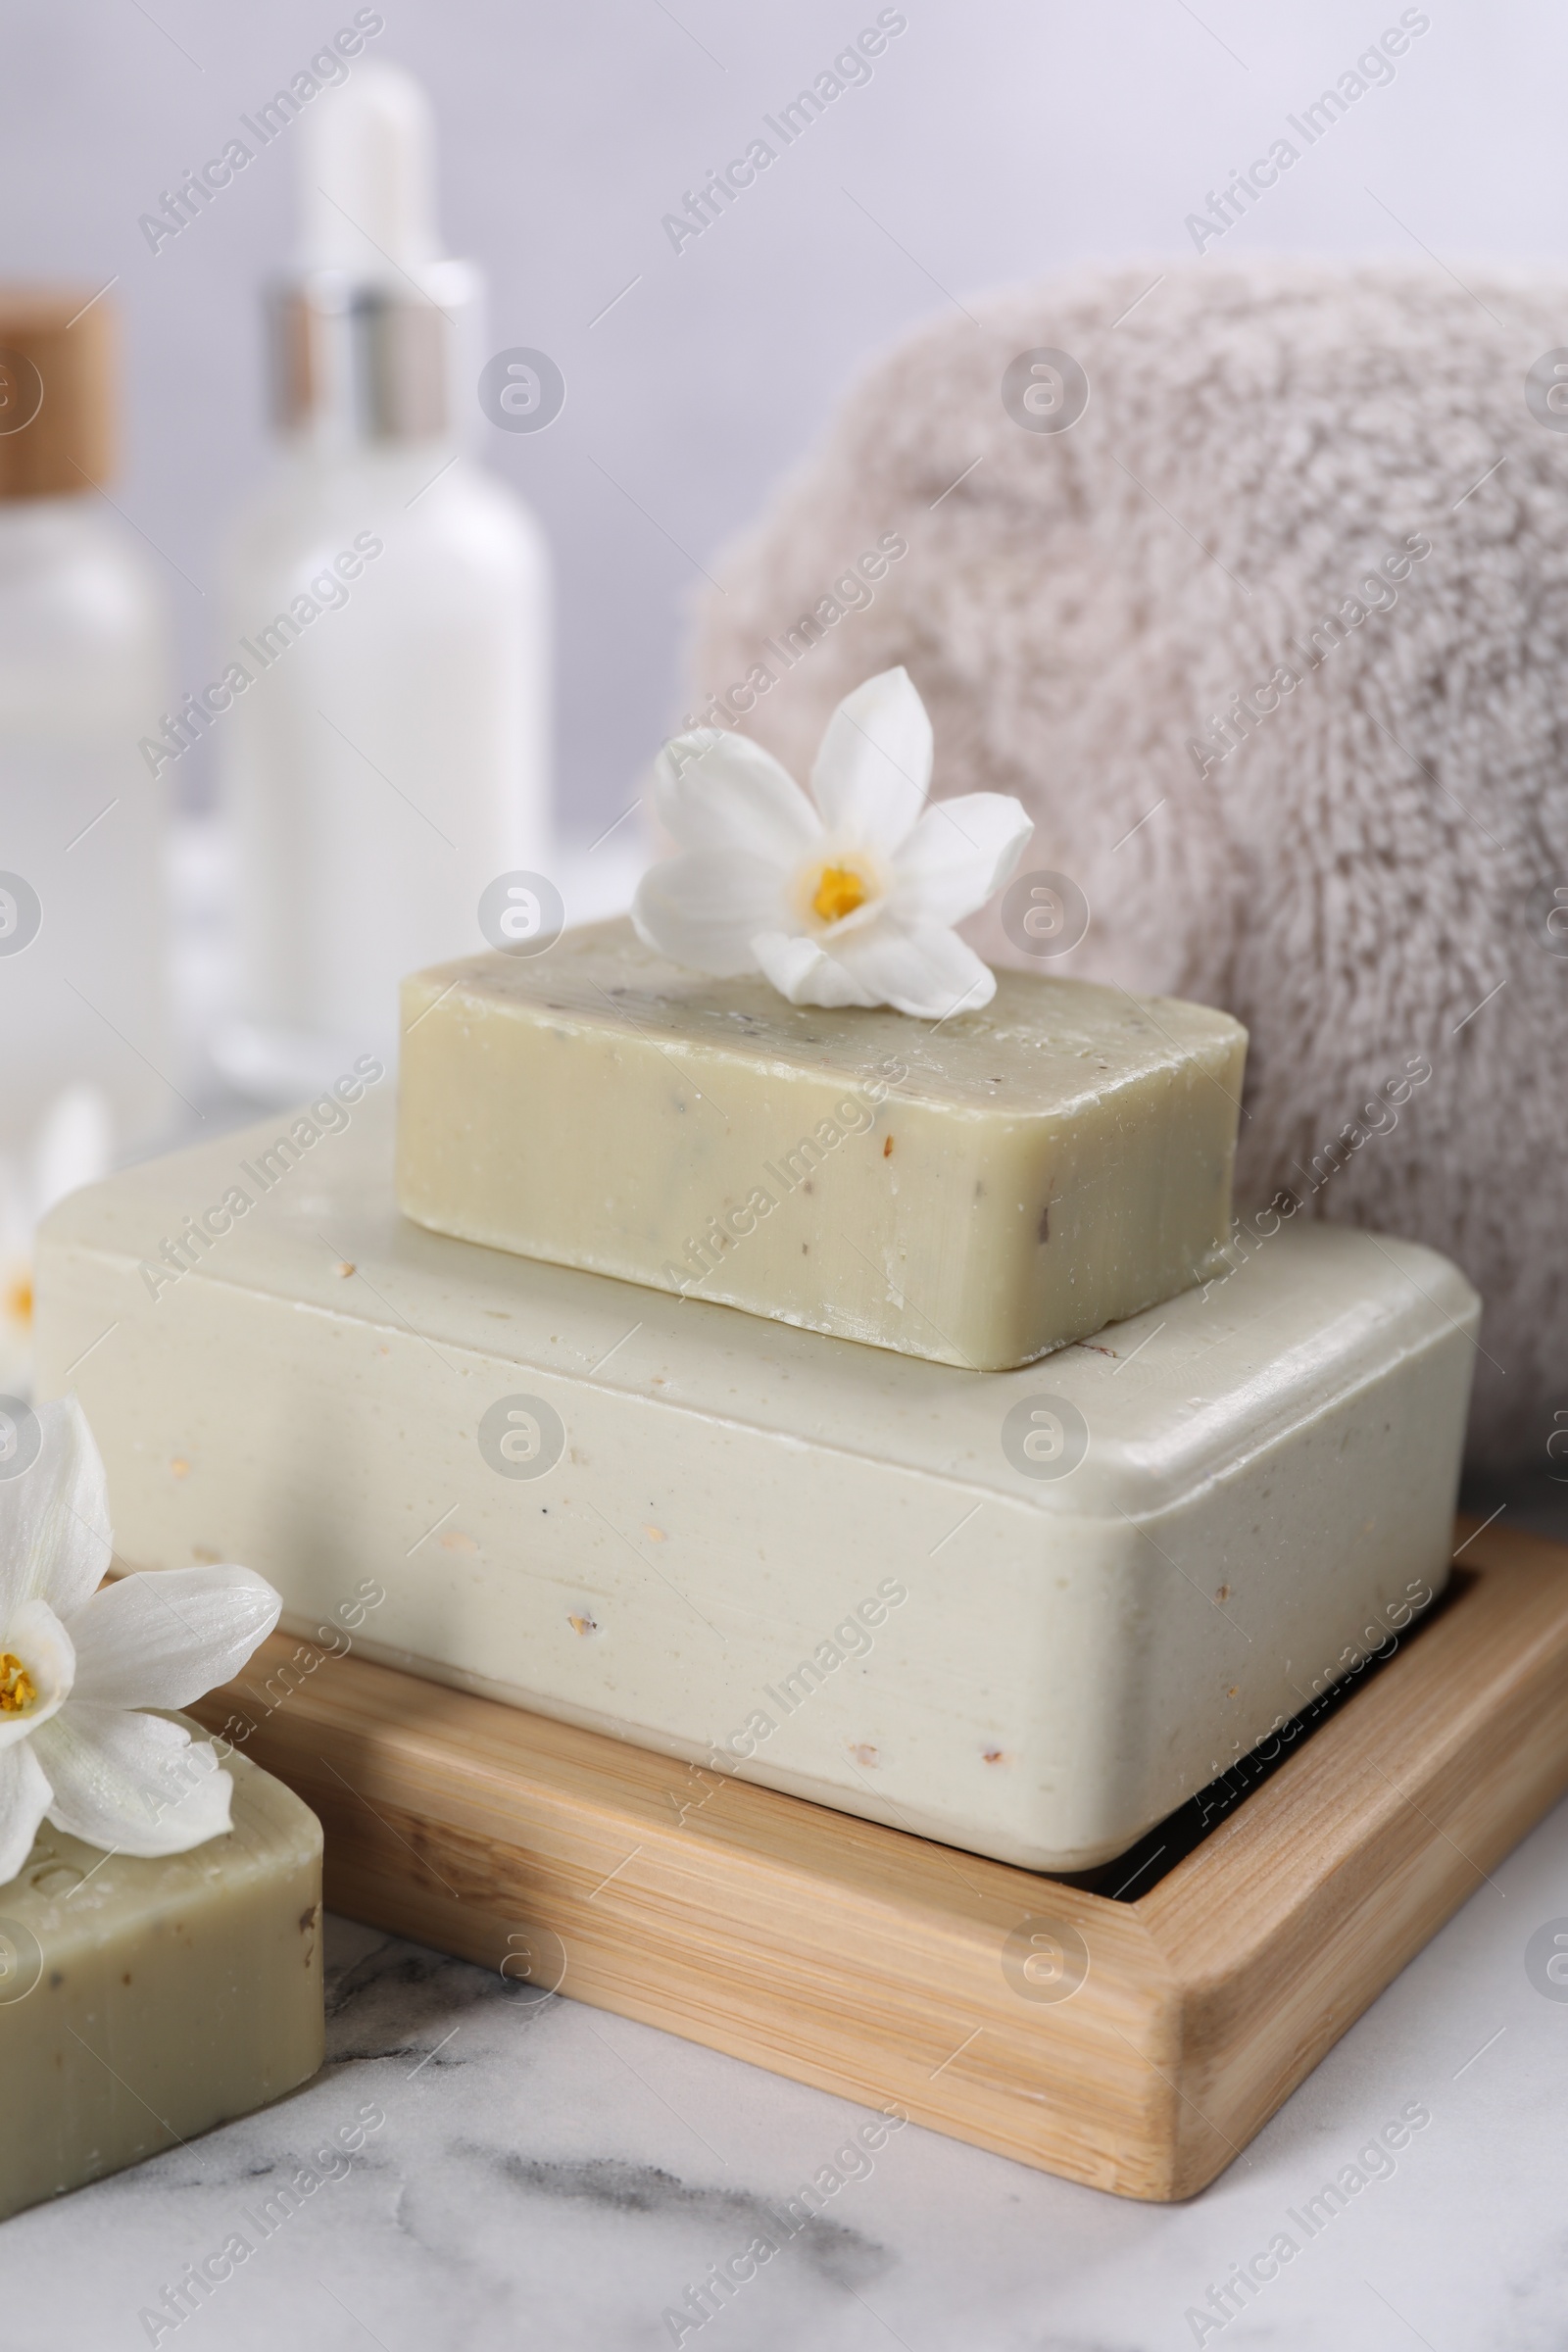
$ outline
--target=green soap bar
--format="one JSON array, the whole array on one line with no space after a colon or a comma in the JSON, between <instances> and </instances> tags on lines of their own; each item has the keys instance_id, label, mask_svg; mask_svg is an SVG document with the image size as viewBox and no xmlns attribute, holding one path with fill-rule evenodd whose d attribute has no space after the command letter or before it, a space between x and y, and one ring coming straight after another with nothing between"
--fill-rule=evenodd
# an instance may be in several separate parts
<instances>
[{"instance_id":1,"label":"green soap bar","mask_svg":"<svg viewBox=\"0 0 1568 2352\"><path fill-rule=\"evenodd\" d=\"M836 1336L982 1371L1014 1367L1188 1290L1217 1271L1229 1229L1232 1169L1248 1033L1221 1011L1083 982L1004 971L988 1007L932 1024L886 1010L795 1008L759 978L714 981L663 960L619 920L568 933L537 958L490 954L417 974L404 984L396 1194L404 1214L443 1234L730 1305Z\"/></svg>"},{"instance_id":2,"label":"green soap bar","mask_svg":"<svg viewBox=\"0 0 1568 2352\"><path fill-rule=\"evenodd\" d=\"M320 1825L306 1805L277 1781L235 1754L225 1764L234 1781L231 1831L185 1854L153 1860L102 1852L46 1825L20 1876L0 1888L0 2073L6 2118L0 2132L0 2218L106 2176L275 2099L316 2074L323 2057Z\"/></svg>"}]
</instances>

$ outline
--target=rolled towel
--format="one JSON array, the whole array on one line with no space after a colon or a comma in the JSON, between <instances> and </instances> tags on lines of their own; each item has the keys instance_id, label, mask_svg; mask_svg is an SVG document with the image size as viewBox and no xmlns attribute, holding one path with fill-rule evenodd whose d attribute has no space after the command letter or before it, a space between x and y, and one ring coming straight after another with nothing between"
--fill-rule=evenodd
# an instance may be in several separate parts
<instances>
[{"instance_id":1,"label":"rolled towel","mask_svg":"<svg viewBox=\"0 0 1568 2352\"><path fill-rule=\"evenodd\" d=\"M1258 260L1100 268L939 318L873 366L698 611L689 717L750 731L803 777L830 710L855 683L897 662L906 665L935 720L937 797L988 788L1022 798L1038 826L1023 864L1069 875L1091 909L1082 944L1039 968L1208 1001L1240 1016L1252 1034L1236 1184L1247 1249L1282 1215L1319 1215L1419 1238L1455 1257L1487 1300L1472 1424L1473 1459L1540 1461L1568 1395L1568 388L1556 396L1550 353L1568 334L1568 282L1541 274ZM967 928L979 952L1000 964L1031 960L997 906Z\"/></svg>"}]
</instances>

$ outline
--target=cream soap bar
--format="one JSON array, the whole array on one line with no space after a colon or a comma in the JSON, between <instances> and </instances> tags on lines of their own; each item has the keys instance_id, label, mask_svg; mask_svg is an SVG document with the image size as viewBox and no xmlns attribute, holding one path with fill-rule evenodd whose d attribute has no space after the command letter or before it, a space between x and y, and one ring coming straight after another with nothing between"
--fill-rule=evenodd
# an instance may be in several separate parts
<instances>
[{"instance_id":1,"label":"cream soap bar","mask_svg":"<svg viewBox=\"0 0 1568 2352\"><path fill-rule=\"evenodd\" d=\"M1073 1868L1112 1855L1250 1747L1445 1580L1478 1306L1461 1275L1423 1248L1338 1228L1285 1225L1221 1279L1026 1370L983 1376L441 1238L400 1219L390 1190L390 1104L371 1096L262 1193L254 1177L287 1119L123 1173L58 1205L40 1236L37 1345L44 1393L78 1390L107 1464L121 1556L147 1569L239 1557L280 1589L286 1625L308 1635L351 1611L356 1647L370 1657L1029 1867ZM698 1801L713 1776L674 1765L671 1803Z\"/></svg>"},{"instance_id":2,"label":"cream soap bar","mask_svg":"<svg viewBox=\"0 0 1568 2352\"><path fill-rule=\"evenodd\" d=\"M226 1761L234 1782L231 1831L185 1854L160 1859L108 1856L46 1825L19 1878L0 1887L0 2078L5 2105L0 2139L0 2218L91 2181L275 2099L318 2071L324 2046L320 1942L321 1831L313 1813L282 1785L236 1755Z\"/></svg>"},{"instance_id":3,"label":"cream soap bar","mask_svg":"<svg viewBox=\"0 0 1568 2352\"><path fill-rule=\"evenodd\" d=\"M416 975L404 985L397 1189L404 1213L440 1232L979 1371L1013 1367L1200 1283L1225 1239L1247 1032L1222 1012L1080 982L1003 972L991 1005L933 1025L887 1010L794 1008L761 978L713 981L661 959L617 920L567 934L537 959L490 954Z\"/></svg>"}]
</instances>

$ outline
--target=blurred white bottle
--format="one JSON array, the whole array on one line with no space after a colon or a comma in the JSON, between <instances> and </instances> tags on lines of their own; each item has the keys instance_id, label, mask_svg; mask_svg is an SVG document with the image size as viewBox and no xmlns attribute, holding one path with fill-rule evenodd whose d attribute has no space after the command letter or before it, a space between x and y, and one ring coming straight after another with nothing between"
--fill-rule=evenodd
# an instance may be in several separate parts
<instances>
[{"instance_id":1,"label":"blurred white bottle","mask_svg":"<svg viewBox=\"0 0 1568 2352\"><path fill-rule=\"evenodd\" d=\"M90 288L0 288L0 1152L29 1150L49 1104L74 1080L101 1088L121 1145L145 1146L181 1108L172 1085L163 970L167 789L137 746L158 725L168 695L165 616L160 585L142 549L95 487L114 473L115 328L109 297L93 302Z\"/></svg>"},{"instance_id":2,"label":"blurred white bottle","mask_svg":"<svg viewBox=\"0 0 1568 2352\"><path fill-rule=\"evenodd\" d=\"M398 980L413 968L481 948L476 903L496 876L549 862L551 593L547 547L529 511L462 452L477 412L482 281L474 265L440 258L434 221L431 118L420 86L396 67L367 62L346 84L319 97L301 124L302 264L271 301L274 417L286 440L280 467L241 516L225 561L225 653L247 676L214 734L234 841L239 951L238 1019L218 1050L228 1076L258 1094L284 1094L328 1083L367 1049L395 1053Z\"/></svg>"}]
</instances>

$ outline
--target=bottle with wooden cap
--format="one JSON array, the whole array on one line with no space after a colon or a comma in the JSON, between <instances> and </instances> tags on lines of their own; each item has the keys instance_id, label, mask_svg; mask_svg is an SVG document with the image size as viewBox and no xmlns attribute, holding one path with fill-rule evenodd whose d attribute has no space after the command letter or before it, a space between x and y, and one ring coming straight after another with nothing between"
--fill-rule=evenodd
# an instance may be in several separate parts
<instances>
[{"instance_id":1,"label":"bottle with wooden cap","mask_svg":"<svg viewBox=\"0 0 1568 2352\"><path fill-rule=\"evenodd\" d=\"M98 1108L82 1127L124 1150L147 1144L177 1115L163 983L163 874L167 791L137 748L167 701L166 630L160 584L145 554L98 487L113 476L115 457L115 324L110 299L83 288L0 286L0 1155L11 1170L29 1162L63 1096Z\"/></svg>"},{"instance_id":2,"label":"bottle with wooden cap","mask_svg":"<svg viewBox=\"0 0 1568 2352\"><path fill-rule=\"evenodd\" d=\"M543 537L529 511L466 454L478 409L480 275L472 264L443 257L434 219L431 113L417 82L377 60L320 98L301 129L302 257L270 299L274 416L284 442L279 466L242 514L227 557L224 659L234 662L232 710L213 730L236 844L240 1018L219 1045L220 1061L234 1084L280 1098L327 1086L367 1051L395 1054L400 978L412 968L479 946L478 899L496 876L546 864L551 581Z\"/></svg>"}]
</instances>

